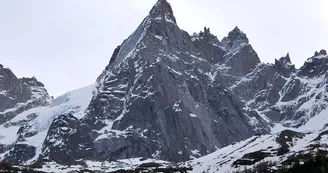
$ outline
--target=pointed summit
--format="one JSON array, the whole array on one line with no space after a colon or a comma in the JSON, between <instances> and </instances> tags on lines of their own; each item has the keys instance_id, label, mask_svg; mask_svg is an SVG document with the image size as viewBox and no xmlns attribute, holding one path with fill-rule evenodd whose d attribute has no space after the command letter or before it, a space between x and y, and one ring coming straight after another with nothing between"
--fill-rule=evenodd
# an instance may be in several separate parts
<instances>
[{"instance_id":1,"label":"pointed summit","mask_svg":"<svg viewBox=\"0 0 328 173\"><path fill-rule=\"evenodd\" d=\"M315 52L314 57L316 57L322 55L324 56L328 54L327 53L326 50L323 49L318 52L318 51Z\"/></svg>"},{"instance_id":2,"label":"pointed summit","mask_svg":"<svg viewBox=\"0 0 328 173\"><path fill-rule=\"evenodd\" d=\"M165 0L159 0L153 7L150 11L148 16L147 16L133 33L115 50L112 57L110 61L110 65L117 66L127 59L130 58L134 58L140 50L149 47L153 46L155 40L162 44L163 39L164 40L168 41L164 44L169 45L170 49L179 49L187 47L191 49L192 47L191 39L189 38L189 34L179 28L177 24L170 4Z\"/></svg>"},{"instance_id":3,"label":"pointed summit","mask_svg":"<svg viewBox=\"0 0 328 173\"><path fill-rule=\"evenodd\" d=\"M232 33L243 33L239 28L237 25L231 32Z\"/></svg>"},{"instance_id":4,"label":"pointed summit","mask_svg":"<svg viewBox=\"0 0 328 173\"><path fill-rule=\"evenodd\" d=\"M162 18L168 20L166 21L171 21L176 24L176 19L175 19L171 5L165 0L158 0L158 1L151 10L149 14L150 17L156 19L160 19Z\"/></svg>"},{"instance_id":5,"label":"pointed summit","mask_svg":"<svg viewBox=\"0 0 328 173\"><path fill-rule=\"evenodd\" d=\"M280 68L280 66L285 68L289 68L290 65L292 65L291 62L290 56L288 52L287 55L283 57L282 56L279 60L275 59L275 64L278 68L278 65Z\"/></svg>"},{"instance_id":6,"label":"pointed summit","mask_svg":"<svg viewBox=\"0 0 328 173\"><path fill-rule=\"evenodd\" d=\"M278 60L284 64L291 64L290 54L288 52L287 55L284 57L282 57Z\"/></svg>"},{"instance_id":7,"label":"pointed summit","mask_svg":"<svg viewBox=\"0 0 328 173\"><path fill-rule=\"evenodd\" d=\"M228 37L231 36L229 37L238 36L242 36L247 38L245 33L244 32L240 30L238 26L236 26L231 32L230 30Z\"/></svg>"},{"instance_id":8,"label":"pointed summit","mask_svg":"<svg viewBox=\"0 0 328 173\"><path fill-rule=\"evenodd\" d=\"M286 77L288 77L292 74L291 73L295 71L295 65L292 64L291 61L289 53L286 53L288 54L284 57L281 57L279 60L275 59L275 66L279 73Z\"/></svg>"},{"instance_id":9,"label":"pointed summit","mask_svg":"<svg viewBox=\"0 0 328 173\"><path fill-rule=\"evenodd\" d=\"M148 16L147 16L133 33L115 50L112 57L110 61L110 65L118 66L121 63L127 59L135 57L137 52L144 48L148 43L153 45L152 39L158 39L159 38L168 40L172 45L177 44L179 48L186 47L185 37L181 37L181 35L186 34L181 30L180 30L176 22L171 5L165 0L159 0L153 7L150 11ZM172 47L173 50L175 47Z\"/></svg>"},{"instance_id":10,"label":"pointed summit","mask_svg":"<svg viewBox=\"0 0 328 173\"><path fill-rule=\"evenodd\" d=\"M290 59L290 56L289 51L286 56L286 57Z\"/></svg>"},{"instance_id":11,"label":"pointed summit","mask_svg":"<svg viewBox=\"0 0 328 173\"><path fill-rule=\"evenodd\" d=\"M327 55L327 51L323 49L318 53L322 55Z\"/></svg>"},{"instance_id":12,"label":"pointed summit","mask_svg":"<svg viewBox=\"0 0 328 173\"><path fill-rule=\"evenodd\" d=\"M245 33L243 32L236 26L233 30L229 32L228 36L222 39L222 42L225 47L229 49L234 49L242 45L243 44L249 44L249 41Z\"/></svg>"}]
</instances>

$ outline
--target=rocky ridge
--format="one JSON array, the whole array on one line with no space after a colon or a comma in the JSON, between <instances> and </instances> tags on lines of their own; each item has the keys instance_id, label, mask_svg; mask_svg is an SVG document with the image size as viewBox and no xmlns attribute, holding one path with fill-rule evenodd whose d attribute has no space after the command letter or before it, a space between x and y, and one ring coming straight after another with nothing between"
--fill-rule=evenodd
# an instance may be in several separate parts
<instances>
[{"instance_id":1,"label":"rocky ridge","mask_svg":"<svg viewBox=\"0 0 328 173\"><path fill-rule=\"evenodd\" d=\"M327 106L326 81L328 56L325 50L318 51L298 69L292 64L290 55L277 59L274 64L262 63L245 34L237 27L220 41L205 26L204 31L191 36L178 27L172 8L166 0L159 0L134 33L116 48L108 64L94 85L68 93L53 100L48 95L43 85L34 78L17 79L11 71L0 66L0 107L0 161L19 163L38 163L51 162L77 164L81 160L89 159L116 160L142 157L177 162L186 161L226 150L232 143L252 139L254 135L262 135L260 139L272 136L285 128L291 128L299 134L306 130L314 134L318 134L326 129L328 123L324 117ZM11 136L5 134L12 130Z\"/></svg>"}]
</instances>

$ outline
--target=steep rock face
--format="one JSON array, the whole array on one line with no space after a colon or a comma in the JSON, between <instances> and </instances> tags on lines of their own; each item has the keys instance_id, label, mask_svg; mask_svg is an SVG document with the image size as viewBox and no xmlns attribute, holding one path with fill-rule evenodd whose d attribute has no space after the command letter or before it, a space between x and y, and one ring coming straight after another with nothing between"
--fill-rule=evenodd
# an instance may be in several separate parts
<instances>
[{"instance_id":1,"label":"steep rock face","mask_svg":"<svg viewBox=\"0 0 328 173\"><path fill-rule=\"evenodd\" d=\"M232 86L229 88L234 91L235 91L239 98L245 101L251 101L251 99L254 99L256 103L261 103L265 102L273 104L277 102L279 98L279 92L285 81L279 73L277 69L274 65L270 64L259 64L254 70ZM255 108L257 106L251 108Z\"/></svg>"},{"instance_id":2,"label":"steep rock face","mask_svg":"<svg viewBox=\"0 0 328 173\"><path fill-rule=\"evenodd\" d=\"M34 78L26 78L18 79L10 69L4 68L1 64L0 69L0 124L2 124L16 116L18 114L26 110L31 108L40 106L44 106L50 103L51 99L44 87L45 86Z\"/></svg>"},{"instance_id":3,"label":"steep rock face","mask_svg":"<svg viewBox=\"0 0 328 173\"><path fill-rule=\"evenodd\" d=\"M291 73L296 71L295 65L292 64L290 58L289 53L284 57L280 58L279 60L275 60L275 66L277 70L278 71L285 77L290 77L290 75Z\"/></svg>"},{"instance_id":4,"label":"steep rock face","mask_svg":"<svg viewBox=\"0 0 328 173\"><path fill-rule=\"evenodd\" d=\"M160 0L153 8L137 30L115 50L111 62L97 80L97 90L87 110L87 115L82 121L97 131L98 135L94 141L97 150L103 158L118 159L137 157L151 157L174 161L188 160L193 157L198 157L214 151L215 149L246 138L256 133L253 126L249 124L251 117L259 120L260 124L264 123L256 112L249 113L243 109L244 105L219 82L215 81L211 72L216 61L207 61L206 57L202 57L207 46L201 51L196 48L208 43L194 40L184 31L179 28L170 6L166 1ZM232 38L234 47L227 43L227 49L238 50L239 38ZM243 70L240 74L245 73L253 64ZM236 55L231 55L230 59L238 59ZM208 39L208 32L203 39ZM264 127L261 132L268 131ZM211 40L219 44L218 40ZM240 67L231 67L236 70ZM224 52L225 48L219 48ZM259 62L254 60L254 64Z\"/></svg>"},{"instance_id":5,"label":"steep rock face","mask_svg":"<svg viewBox=\"0 0 328 173\"><path fill-rule=\"evenodd\" d=\"M0 111L2 112L7 109L10 108L14 107L17 103L27 101L29 98L29 94L27 88L28 87L22 87L23 83L13 74L11 70L1 67L0 68L1 81L0 85L1 89L1 93L0 97L1 97Z\"/></svg>"},{"instance_id":6,"label":"steep rock face","mask_svg":"<svg viewBox=\"0 0 328 173\"><path fill-rule=\"evenodd\" d=\"M0 103L0 111L0 147L0 161L20 163L32 163L38 161L56 161L62 163L73 163L81 159L107 159L111 160L144 157L178 162L200 157L232 143L240 141L257 134L268 133L273 126L281 124L288 127L303 127L318 119L326 120L323 114L327 107L327 54L324 50L317 52L299 70L292 64L288 54L271 64L261 63L258 56L249 43L247 36L237 27L226 36L221 42L205 27L203 32L191 36L179 28L171 7L165 0L159 0L134 33L116 48L109 63L98 78L96 84L88 87L71 92L50 101L43 85L34 78L17 79L10 71L0 66ZM241 161L243 162L253 155L268 156L260 151L249 151ZM324 121L319 128L326 129L328 122ZM267 136L261 136L260 142L264 143Z\"/></svg>"},{"instance_id":7,"label":"steep rock face","mask_svg":"<svg viewBox=\"0 0 328 173\"><path fill-rule=\"evenodd\" d=\"M289 54L279 60L276 60L275 64L260 64L250 73L230 87L246 104L248 108L249 106L252 110L256 110L269 122L281 123L288 127L298 127L303 125L310 119L327 107L326 89L327 71L327 56L324 50L322 50L314 56L308 59L300 69L295 69L295 65L291 64Z\"/></svg>"},{"instance_id":8,"label":"steep rock face","mask_svg":"<svg viewBox=\"0 0 328 173\"><path fill-rule=\"evenodd\" d=\"M38 107L46 106L51 103L52 99L48 94L42 83L38 81L35 77L29 78L24 78L18 79L10 69L4 68L1 64L0 69L0 130L1 128L0 137L0 143L2 150L0 154L6 154L6 157L3 158L3 161L16 163L23 163L28 160L34 157L34 154L37 148L24 143L25 139L36 135L36 131L24 131L33 125L27 123L33 120L38 116L32 113L27 115L26 120L11 122L14 119L20 114L31 109ZM17 141L14 142L16 137Z\"/></svg>"},{"instance_id":9,"label":"steep rock face","mask_svg":"<svg viewBox=\"0 0 328 173\"><path fill-rule=\"evenodd\" d=\"M204 32L201 32L192 36L192 40L198 51L199 51L198 56L203 58L211 64L211 72L209 73L211 80L220 81L219 83L227 88L229 88L248 74L259 64L260 64L260 60L257 54L250 44L248 39L245 33L244 33L237 27L229 33L229 35L220 42L215 36L211 34L209 28L204 27Z\"/></svg>"},{"instance_id":10,"label":"steep rock face","mask_svg":"<svg viewBox=\"0 0 328 173\"><path fill-rule=\"evenodd\" d=\"M327 146L327 131L312 133L305 133L289 130L284 130L276 134L270 134L259 136L255 136L251 138L229 146L219 150L207 156L184 163L183 165L187 167L191 166L193 169L190 173L195 173L204 172L208 173L212 172L223 173L231 171L238 172L246 169L253 170L258 165L265 163L271 163L261 169L263 172L277 172L277 167L286 166L290 166L295 164L295 160L303 160L311 155L315 155L319 153L326 154ZM255 170L249 172L256 172Z\"/></svg>"},{"instance_id":11,"label":"steep rock face","mask_svg":"<svg viewBox=\"0 0 328 173\"><path fill-rule=\"evenodd\" d=\"M35 147L24 144L15 144L13 148L12 149L8 154L8 155L3 161L3 162L14 163L22 163L26 162L26 161L31 159L35 156L34 153L36 152L36 148Z\"/></svg>"},{"instance_id":12,"label":"steep rock face","mask_svg":"<svg viewBox=\"0 0 328 173\"><path fill-rule=\"evenodd\" d=\"M260 63L260 60L257 54L249 43L249 41L245 33L244 33L237 27L229 33L228 37L223 38L222 43L224 47L228 50L228 55L227 53L224 57L223 64L224 64L229 67L231 67L231 73L235 76L243 76L247 74Z\"/></svg>"},{"instance_id":13,"label":"steep rock face","mask_svg":"<svg viewBox=\"0 0 328 173\"><path fill-rule=\"evenodd\" d=\"M78 158L79 154L88 155L88 151L79 151L82 145L88 142L83 136L84 135L88 137L90 135L89 131L80 125L79 119L83 117L86 108L90 102L94 88L94 84L89 86L75 91L69 92L51 101L49 105L30 108L17 115L12 119L1 125L0 126L0 161L12 162L18 164L28 163L50 159L54 159L68 163L70 156L65 155L67 150L74 157ZM30 79L22 79L31 86L40 86L40 83ZM74 139L77 134L83 141L76 141L76 143L81 142L81 146L76 147L73 141L69 140ZM62 159L54 156L53 152L47 152L49 147L50 148L60 155L59 155ZM64 133L65 131L59 129L65 129L65 127L73 132L68 134ZM52 135L56 129L58 133L58 136ZM67 148L59 148L59 146L64 146ZM57 140L53 144L51 140ZM71 118L73 114L75 118ZM55 118L58 121L54 121ZM64 119L61 122L60 119Z\"/></svg>"},{"instance_id":14,"label":"steep rock face","mask_svg":"<svg viewBox=\"0 0 328 173\"><path fill-rule=\"evenodd\" d=\"M201 52L198 56L202 57L207 60L206 61L217 64L223 61L223 57L227 52L227 51L223 46L221 42L219 41L217 37L212 34L211 33L209 28L204 27L204 31L201 32L197 34L196 33L192 36L192 40L196 48Z\"/></svg>"},{"instance_id":15,"label":"steep rock face","mask_svg":"<svg viewBox=\"0 0 328 173\"><path fill-rule=\"evenodd\" d=\"M317 77L322 75L328 70L328 66L326 65L328 62L327 56L327 52L324 50L319 51L321 52L315 52L315 55L307 60L304 64L300 69L298 75L310 78Z\"/></svg>"},{"instance_id":16,"label":"steep rock face","mask_svg":"<svg viewBox=\"0 0 328 173\"><path fill-rule=\"evenodd\" d=\"M81 123L77 118L70 114L64 114L54 119L49 129L46 137L44 143L43 141L42 156L38 159L53 161L51 160L55 160L58 162L65 164L71 163L72 160L76 160L84 158L84 159L89 158L96 158L97 156L94 151L94 146L90 137L90 130Z\"/></svg>"}]
</instances>

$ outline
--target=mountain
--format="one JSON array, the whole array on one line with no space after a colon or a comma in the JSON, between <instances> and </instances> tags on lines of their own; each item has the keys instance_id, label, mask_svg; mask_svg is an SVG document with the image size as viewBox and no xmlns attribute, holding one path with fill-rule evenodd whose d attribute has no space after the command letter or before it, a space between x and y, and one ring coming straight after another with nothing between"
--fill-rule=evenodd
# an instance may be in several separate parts
<instances>
[{"instance_id":1,"label":"mountain","mask_svg":"<svg viewBox=\"0 0 328 173\"><path fill-rule=\"evenodd\" d=\"M9 105L3 113L11 112L13 116L5 122L0 124L0 160L4 162L8 162L20 164L25 163L27 164L36 162L42 152L43 145L49 131L49 128L53 126L55 120L58 116L67 114L76 116L73 118L81 118L92 97L92 93L95 87L93 85L74 91L69 92L55 99L52 99L44 88L42 83L38 82L35 78L27 78L17 79L13 73L8 69L3 69L2 77L4 83L0 83L1 86L5 86L9 84L11 89L5 90L5 87L1 88L4 91L1 93L11 93L11 90L16 88L21 89L26 87L27 90L23 92L18 92L17 95L11 95L7 94L2 98L6 103L7 99L20 98L25 92L30 95L27 96L28 100L24 103L19 103L19 102L11 107ZM3 74L6 74L12 78L9 78ZM8 82L9 79L15 82Z\"/></svg>"},{"instance_id":2,"label":"mountain","mask_svg":"<svg viewBox=\"0 0 328 173\"><path fill-rule=\"evenodd\" d=\"M220 40L207 28L197 34L190 35L179 27L170 4L165 0L158 0L147 16L133 33L116 48L109 62L94 84L68 93L55 99L51 98L42 84L34 78L25 78L19 79L9 70L0 65L0 141L0 161L21 164L38 164L55 169L63 165L85 165L89 168L99 164L111 167L111 171L117 171L120 166L129 169L137 169L138 165L153 162L171 167L173 163L181 162L182 169L192 167L194 172L224 172L231 169L238 171L245 166L249 168L264 161L276 161L277 165L289 160L291 156L297 153L314 151L313 145L323 147L325 142L319 137L325 137L325 131L328 125L328 121L325 117L327 110L327 83L328 57L325 50L318 51L298 69L293 65L289 54L276 60L274 64L262 63L249 41L246 34L236 26L226 37Z\"/></svg>"},{"instance_id":3,"label":"mountain","mask_svg":"<svg viewBox=\"0 0 328 173\"><path fill-rule=\"evenodd\" d=\"M81 121L98 134L93 139L97 152L101 151L100 158L123 159L133 157L150 157L172 161L183 161L198 156L205 155L233 142L247 138L257 133L248 121L250 116L261 118L257 113L244 111L243 104L227 88L211 77L217 72L211 70L218 66L223 66L214 61L226 64L228 69L227 73L242 75L251 69L259 60L255 52L249 44L243 33L237 29L230 33L222 44L216 39L212 39L213 35L209 32L204 33L204 37L195 39L196 45L189 35L178 27L170 5L165 1L158 1L149 14L133 34L118 47L109 64L97 80L97 90L87 110L86 117ZM223 52L223 57L213 58L213 63L201 57L206 54L207 49L212 49ZM254 60L240 72L239 68L243 62L237 65L233 62L245 61L246 58ZM253 52L246 57L238 59L244 52ZM267 129L259 129L259 132L267 132ZM202 52L197 46L205 48Z\"/></svg>"},{"instance_id":4,"label":"mountain","mask_svg":"<svg viewBox=\"0 0 328 173\"><path fill-rule=\"evenodd\" d=\"M301 164L313 155L322 154L327 154L327 137L328 131L323 131L319 133L305 133L289 130L285 130L276 134L271 134L259 136L255 136L249 139L229 146L201 158L184 163L185 166L192 166L193 168L192 172L197 173L205 171L206 172L222 172L222 173L235 171L236 172L256 172L251 170L260 166L257 165L264 165L261 172L277 172L277 169L291 166L295 164Z\"/></svg>"},{"instance_id":5,"label":"mountain","mask_svg":"<svg viewBox=\"0 0 328 173\"><path fill-rule=\"evenodd\" d=\"M4 67L0 63L0 124L1 124L13 118L17 114L34 107L46 105L52 101L45 89L43 84L38 81L35 77L31 78L24 78L18 79L10 69Z\"/></svg>"}]
</instances>

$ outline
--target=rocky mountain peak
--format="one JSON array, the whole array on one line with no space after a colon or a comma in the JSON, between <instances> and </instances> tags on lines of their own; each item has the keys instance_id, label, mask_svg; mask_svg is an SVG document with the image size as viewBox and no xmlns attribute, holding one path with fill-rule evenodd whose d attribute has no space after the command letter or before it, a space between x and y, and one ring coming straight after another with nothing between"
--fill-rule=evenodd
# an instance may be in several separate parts
<instances>
[{"instance_id":1,"label":"rocky mountain peak","mask_svg":"<svg viewBox=\"0 0 328 173\"><path fill-rule=\"evenodd\" d=\"M174 22L176 25L176 20L174 16L173 11L170 4L165 0L158 0L158 1L151 10L149 14L152 18L162 18L164 20L168 20Z\"/></svg>"},{"instance_id":2,"label":"rocky mountain peak","mask_svg":"<svg viewBox=\"0 0 328 173\"><path fill-rule=\"evenodd\" d=\"M321 57L325 57L327 54L326 50L323 49L319 51L315 51L314 55L312 57L308 58L306 62L305 61L305 65L307 63L311 63L314 61L312 60L318 59L316 60L323 58Z\"/></svg>"},{"instance_id":3,"label":"rocky mountain peak","mask_svg":"<svg viewBox=\"0 0 328 173\"><path fill-rule=\"evenodd\" d=\"M291 63L290 55L288 52L287 55L284 57L282 57L278 60L285 63Z\"/></svg>"},{"instance_id":4,"label":"rocky mountain peak","mask_svg":"<svg viewBox=\"0 0 328 173\"><path fill-rule=\"evenodd\" d=\"M98 160L112 160L136 158L151 158L177 162L188 160L206 155L218 149L258 134L268 133L275 122L291 127L298 127L327 107L326 86L328 63L327 51L322 50L307 61L305 66L297 71L291 61L289 54L276 60L275 64L262 64L257 54L250 44L246 34L236 27L220 42L207 26L198 34L190 35L178 27L170 4L165 0L158 0L148 15L134 32L123 43L115 49L108 65L93 86L66 94L52 101L41 83L35 77L18 79L11 71L0 66L0 161L20 163L29 163L31 159L42 162L51 161L58 161L62 163L83 163L85 159ZM3 137L11 138L5 133L17 127L17 138L5 142ZM223 155L222 161L231 164L241 156L227 157L228 153ZM264 141L268 139L257 136L247 143ZM3 150L1 144L8 145ZM240 148L247 146L241 143ZM245 160L253 159L246 156Z\"/></svg>"},{"instance_id":5,"label":"rocky mountain peak","mask_svg":"<svg viewBox=\"0 0 328 173\"><path fill-rule=\"evenodd\" d=\"M327 54L326 50L322 49L323 50L318 51L320 52L316 51L314 55L315 57L318 56L323 55L323 56L327 55Z\"/></svg>"},{"instance_id":6,"label":"rocky mountain peak","mask_svg":"<svg viewBox=\"0 0 328 173\"><path fill-rule=\"evenodd\" d=\"M1 64L0 73L0 90L13 90L15 85L19 82L18 79L10 69L6 68L4 68Z\"/></svg>"},{"instance_id":7,"label":"rocky mountain peak","mask_svg":"<svg viewBox=\"0 0 328 173\"><path fill-rule=\"evenodd\" d=\"M236 26L229 34L229 35L232 34L238 33L242 34L246 34L240 30L238 26Z\"/></svg>"},{"instance_id":8,"label":"rocky mountain peak","mask_svg":"<svg viewBox=\"0 0 328 173\"><path fill-rule=\"evenodd\" d=\"M214 81L216 72L211 72L211 67L215 62L212 55L222 55L216 59L222 60L224 54L229 54L231 64L237 64L234 69L245 66L240 73L248 72L257 62L257 53L247 56L251 50L250 46L240 46L244 49L235 53L225 52L224 48L212 42L193 42L189 34L178 27L175 20L171 6L167 1L159 0L134 33L119 47L113 53L112 65L108 66L97 80L97 90L86 111L87 113L82 121L91 129L95 129L98 133L94 140L96 150L101 152L102 158L123 159L127 157L137 157L156 158L174 161L188 160L192 157L198 157L237 140L246 138L256 133L253 127L248 123L248 119L241 103L226 89ZM204 28L203 36L207 39L214 40L209 28ZM245 61L254 60L250 63L244 63L243 56ZM225 136L226 132L234 135ZM210 52L213 54L206 54L202 52Z\"/></svg>"},{"instance_id":9,"label":"rocky mountain peak","mask_svg":"<svg viewBox=\"0 0 328 173\"><path fill-rule=\"evenodd\" d=\"M216 36L211 33L210 28L204 27L204 31L200 33L200 36L204 39L206 43L210 43L219 44L219 41Z\"/></svg>"},{"instance_id":10,"label":"rocky mountain peak","mask_svg":"<svg viewBox=\"0 0 328 173\"><path fill-rule=\"evenodd\" d=\"M180 29L177 24L171 6L167 1L163 0L159 0L153 7L150 11L148 16L147 16L133 33L115 50L112 57L110 61L110 66L118 67L121 63L132 58L138 57L138 53L139 53L143 50L150 49L153 47L152 51L159 51L158 48L162 46L162 50L176 51L185 49L192 50L195 48L188 33ZM150 61L154 61L156 59L151 57L147 57Z\"/></svg>"},{"instance_id":11,"label":"rocky mountain peak","mask_svg":"<svg viewBox=\"0 0 328 173\"><path fill-rule=\"evenodd\" d=\"M287 55L283 57L281 57L278 61L276 58L275 63L275 65L279 65L278 64L285 66L291 65L291 61L289 53L287 53Z\"/></svg>"},{"instance_id":12,"label":"rocky mountain peak","mask_svg":"<svg viewBox=\"0 0 328 173\"><path fill-rule=\"evenodd\" d=\"M249 41L245 33L241 31L238 27L236 27L231 31L229 32L228 36L223 38L221 42L221 44L225 49L228 53L224 55L222 63L226 66L231 67L229 74L233 74L235 76L243 76L250 72L251 69L255 68L257 64L261 62L257 54L253 48L249 43Z\"/></svg>"},{"instance_id":13,"label":"rocky mountain peak","mask_svg":"<svg viewBox=\"0 0 328 173\"><path fill-rule=\"evenodd\" d=\"M13 118L18 114L22 112L31 108L40 106L48 104L51 100L43 84L34 77L30 78L23 78L21 79L17 78L15 74L9 69L4 67L1 64L0 69L0 124L2 124L9 120Z\"/></svg>"},{"instance_id":14,"label":"rocky mountain peak","mask_svg":"<svg viewBox=\"0 0 328 173\"><path fill-rule=\"evenodd\" d=\"M236 26L233 30L229 32L228 36L222 39L222 43L229 49L234 49L242 45L243 44L249 44L249 41L245 33L243 32Z\"/></svg>"},{"instance_id":15,"label":"rocky mountain peak","mask_svg":"<svg viewBox=\"0 0 328 173\"><path fill-rule=\"evenodd\" d=\"M291 61L289 53L288 52L286 56L282 57L278 60L276 58L275 63L275 67L277 68L278 72L280 72L282 75L286 77L290 76L291 72L295 71L295 65L292 64Z\"/></svg>"},{"instance_id":16,"label":"rocky mountain peak","mask_svg":"<svg viewBox=\"0 0 328 173\"><path fill-rule=\"evenodd\" d=\"M319 53L322 55L327 55L327 51L322 49Z\"/></svg>"},{"instance_id":17,"label":"rocky mountain peak","mask_svg":"<svg viewBox=\"0 0 328 173\"><path fill-rule=\"evenodd\" d=\"M307 59L307 60L304 64L300 69L299 74L303 76L311 77L315 77L323 74L328 70L328 66L326 65L328 62L328 58L327 53L325 50L322 50L318 52L317 50L314 55L314 56L311 57Z\"/></svg>"},{"instance_id":18,"label":"rocky mountain peak","mask_svg":"<svg viewBox=\"0 0 328 173\"><path fill-rule=\"evenodd\" d=\"M37 80L37 78L33 76L34 77L28 78L29 77L24 77L20 79L22 81L29 86L44 87L44 84Z\"/></svg>"}]
</instances>

